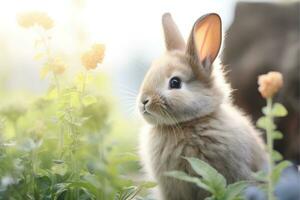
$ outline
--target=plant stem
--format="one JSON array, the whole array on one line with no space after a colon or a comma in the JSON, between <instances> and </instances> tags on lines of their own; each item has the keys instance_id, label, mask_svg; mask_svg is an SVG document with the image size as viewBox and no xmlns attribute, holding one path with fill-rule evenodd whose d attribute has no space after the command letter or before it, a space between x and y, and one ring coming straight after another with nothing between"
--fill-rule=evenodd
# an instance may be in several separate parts
<instances>
[{"instance_id":1,"label":"plant stem","mask_svg":"<svg viewBox=\"0 0 300 200\"><path fill-rule=\"evenodd\" d=\"M89 71L85 70L83 80L83 81L82 85L83 83L82 88L82 95L84 95L85 91L87 78L88 72Z\"/></svg>"},{"instance_id":2,"label":"plant stem","mask_svg":"<svg viewBox=\"0 0 300 200\"><path fill-rule=\"evenodd\" d=\"M58 98L60 94L60 87L58 78L56 74L54 72L53 74L54 78L56 87L57 88Z\"/></svg>"},{"instance_id":3,"label":"plant stem","mask_svg":"<svg viewBox=\"0 0 300 200\"><path fill-rule=\"evenodd\" d=\"M51 54L51 48L49 46L49 41L48 37L46 37L45 33L41 33L39 32L40 37L43 44L46 52L46 56L47 62L49 62L54 59L53 58ZM58 96L60 92L60 88L59 81L57 75L53 72L54 79L58 94Z\"/></svg>"},{"instance_id":4,"label":"plant stem","mask_svg":"<svg viewBox=\"0 0 300 200\"><path fill-rule=\"evenodd\" d=\"M273 183L272 178L273 162L272 155L273 149L273 145L272 130L271 123L267 123L266 131L267 141L267 149L269 154L268 165L269 166L268 171L268 200L272 200L274 199L273 194ZM266 117L271 121L269 122L273 122L272 109L272 98L268 98L267 101L267 111L268 109L267 115Z\"/></svg>"},{"instance_id":5,"label":"plant stem","mask_svg":"<svg viewBox=\"0 0 300 200\"><path fill-rule=\"evenodd\" d=\"M61 161L63 159L63 155L64 141L64 126L63 128L64 124L62 123L60 124L59 139L59 145L60 157Z\"/></svg>"},{"instance_id":6,"label":"plant stem","mask_svg":"<svg viewBox=\"0 0 300 200\"><path fill-rule=\"evenodd\" d=\"M73 173L72 177L72 181L79 181L80 177L80 171L78 167L78 163L76 159L76 155L78 146L78 131L76 127L71 123L70 125L69 123L69 128L71 132L72 140L71 147L70 145L71 151L71 155L72 173ZM72 195L76 198L74 199L79 199L79 190L78 188L74 188L74 190L72 191ZM69 112L69 114L71 122L73 122L73 117L71 112Z\"/></svg>"},{"instance_id":7,"label":"plant stem","mask_svg":"<svg viewBox=\"0 0 300 200\"><path fill-rule=\"evenodd\" d=\"M33 149L30 154L31 158L31 168L32 166L31 173L31 184L32 190L32 194L35 198L35 192L36 184L35 180L36 170L36 149Z\"/></svg>"}]
</instances>

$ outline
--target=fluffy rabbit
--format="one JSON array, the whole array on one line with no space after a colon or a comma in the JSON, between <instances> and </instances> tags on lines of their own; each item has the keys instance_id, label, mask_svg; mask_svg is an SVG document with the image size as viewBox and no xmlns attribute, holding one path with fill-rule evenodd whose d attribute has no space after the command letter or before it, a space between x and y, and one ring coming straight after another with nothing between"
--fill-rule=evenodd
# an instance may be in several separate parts
<instances>
[{"instance_id":1,"label":"fluffy rabbit","mask_svg":"<svg viewBox=\"0 0 300 200\"><path fill-rule=\"evenodd\" d=\"M194 25L188 41L186 45L170 14L163 14L162 20L165 37L166 51L164 55L153 63L145 77L139 93L138 104L139 110L147 124L140 137L140 148L141 158L146 171L158 184L158 200L189 200L204 199L208 194L194 185L164 175L165 171L180 170L192 175L196 175L183 157L196 157L207 162L225 176L228 183L251 178L252 172L261 169L265 162L266 156L262 141L259 137L258 133L245 116L236 108L232 104L229 97L231 88L225 83L222 70L213 63L219 52L222 37L221 30L221 19L216 13L208 14L198 19Z\"/></svg>"}]
</instances>

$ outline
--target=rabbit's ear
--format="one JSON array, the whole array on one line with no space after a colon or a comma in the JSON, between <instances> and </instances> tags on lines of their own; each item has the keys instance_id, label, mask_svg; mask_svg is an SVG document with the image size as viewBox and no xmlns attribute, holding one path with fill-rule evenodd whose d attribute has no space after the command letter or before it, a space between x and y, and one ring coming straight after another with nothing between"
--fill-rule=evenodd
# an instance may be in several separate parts
<instances>
[{"instance_id":1,"label":"rabbit's ear","mask_svg":"<svg viewBox=\"0 0 300 200\"><path fill-rule=\"evenodd\" d=\"M165 43L167 50L184 50L185 48L185 43L183 38L177 26L173 20L171 14L169 13L165 13L162 17L162 22L165 39Z\"/></svg>"},{"instance_id":2,"label":"rabbit's ear","mask_svg":"<svg viewBox=\"0 0 300 200\"><path fill-rule=\"evenodd\" d=\"M217 56L221 45L222 33L221 20L218 14L213 13L200 17L195 23L189 39L186 51L190 58L191 64L195 67L199 69L199 66L201 72L205 73L201 75L209 76L212 70L212 64Z\"/></svg>"}]
</instances>

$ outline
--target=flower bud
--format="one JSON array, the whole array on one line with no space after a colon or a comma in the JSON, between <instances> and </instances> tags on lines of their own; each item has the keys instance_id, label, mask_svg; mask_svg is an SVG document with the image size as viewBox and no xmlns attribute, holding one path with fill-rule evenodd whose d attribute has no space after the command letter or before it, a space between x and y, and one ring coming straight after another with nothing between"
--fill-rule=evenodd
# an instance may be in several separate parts
<instances>
[{"instance_id":1,"label":"flower bud","mask_svg":"<svg viewBox=\"0 0 300 200\"><path fill-rule=\"evenodd\" d=\"M81 61L84 67L88 70L95 69L97 66L97 64L102 63L104 57L105 47L103 44L94 44L91 49L84 53L81 58Z\"/></svg>"},{"instance_id":2,"label":"flower bud","mask_svg":"<svg viewBox=\"0 0 300 200\"><path fill-rule=\"evenodd\" d=\"M270 98L274 96L282 86L283 84L283 78L281 73L272 71L266 74L260 75L258 78L258 83L259 87L258 89L261 94L264 98Z\"/></svg>"}]
</instances>

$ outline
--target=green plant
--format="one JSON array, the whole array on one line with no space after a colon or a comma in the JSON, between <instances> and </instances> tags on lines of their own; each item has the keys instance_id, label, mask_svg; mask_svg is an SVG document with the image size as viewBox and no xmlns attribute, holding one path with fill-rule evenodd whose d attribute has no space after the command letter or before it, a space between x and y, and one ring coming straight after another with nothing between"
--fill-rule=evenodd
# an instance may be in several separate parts
<instances>
[{"instance_id":1,"label":"green plant","mask_svg":"<svg viewBox=\"0 0 300 200\"><path fill-rule=\"evenodd\" d=\"M67 63L55 54L55 49L51 49L49 31L53 26L53 22L45 13L37 12L29 12L19 17L19 24L23 27L28 28L32 27L39 33L36 43L38 50L35 60L41 62L42 68L40 74L42 79L46 78L50 79L49 88L45 93L39 96L28 93L25 104L22 97L17 103L2 103L0 110L0 200L20 200L27 199L44 200L67 199L71 200L82 199L95 199L100 200L113 199L116 193L127 187L134 185L132 181L124 175L138 170L137 157L134 153L134 145L131 141L136 130L125 121L114 109L114 100L110 94L110 83L104 73L97 73L93 70L102 62L104 55L104 45L94 45L84 57L81 70L75 76L68 79ZM5 96L4 101L10 102L16 97L9 91L0 91L1 95Z\"/></svg>"},{"instance_id":2,"label":"green plant","mask_svg":"<svg viewBox=\"0 0 300 200\"><path fill-rule=\"evenodd\" d=\"M156 186L156 184L152 182L145 182L141 183L137 186L131 186L126 188L120 192L116 194L114 200L131 200L135 199L142 200L146 200L146 198L141 197L137 196L144 190L152 188Z\"/></svg>"},{"instance_id":3,"label":"green plant","mask_svg":"<svg viewBox=\"0 0 300 200\"><path fill-rule=\"evenodd\" d=\"M280 177L282 171L286 168L291 164L289 161L284 160L281 154L273 149L274 140L282 139L283 135L280 131L276 130L276 125L274 122L274 117L285 117L288 113L286 109L282 104L278 103L273 103L273 96L275 95L282 85L282 77L280 73L276 72L270 72L265 75L261 75L259 78L259 90L262 95L266 100L266 106L262 108L262 113L265 115L258 119L257 124L258 127L265 130L266 135L267 149L269 157L268 160L268 167L267 172L261 172L257 173L256 177L261 181L267 182L267 195L269 200L274 200L274 186L278 181Z\"/></svg>"},{"instance_id":4,"label":"green plant","mask_svg":"<svg viewBox=\"0 0 300 200\"><path fill-rule=\"evenodd\" d=\"M171 171L166 173L167 176L173 177L178 179L196 184L198 187L207 191L212 195L205 200L235 200L240 199L244 189L248 186L249 182L245 181L242 181L227 185L226 180L223 176L207 163L199 159L190 157L191 158L183 158L188 161L192 168L200 177L194 177L189 175L184 172L180 171Z\"/></svg>"}]
</instances>

